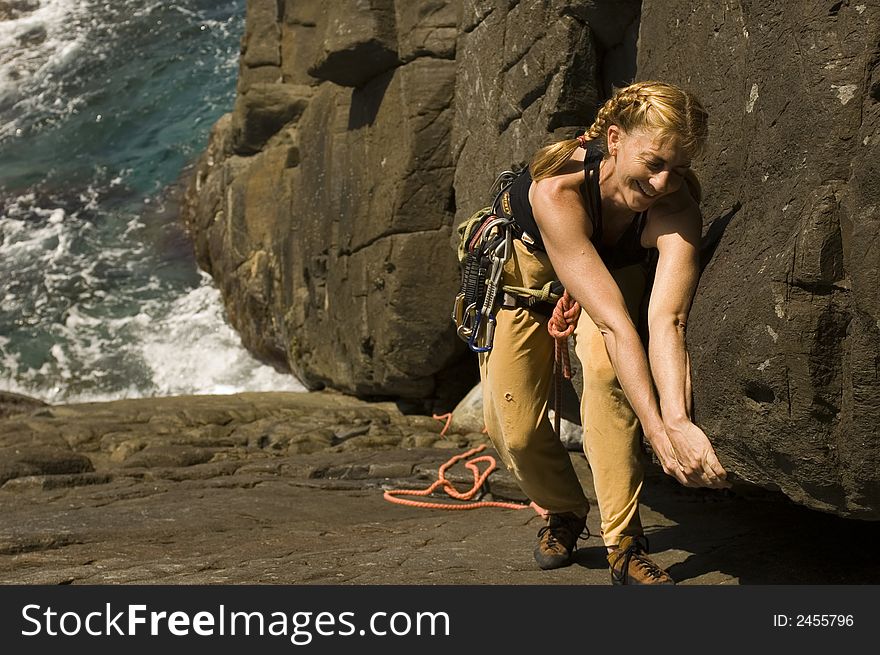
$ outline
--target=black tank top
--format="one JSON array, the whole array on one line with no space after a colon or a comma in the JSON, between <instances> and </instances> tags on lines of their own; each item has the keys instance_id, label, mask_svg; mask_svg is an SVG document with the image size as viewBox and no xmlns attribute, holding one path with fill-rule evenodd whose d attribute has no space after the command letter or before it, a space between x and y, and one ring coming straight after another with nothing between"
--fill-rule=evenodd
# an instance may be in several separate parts
<instances>
[{"instance_id":1,"label":"black tank top","mask_svg":"<svg viewBox=\"0 0 880 655\"><path fill-rule=\"evenodd\" d=\"M602 245L603 229L598 169L603 156L602 152L591 145L584 160L585 179L580 189L589 209L588 213L593 227L591 240L609 271L650 260L650 250L641 246L641 238L647 217L647 211L637 214L619 240L611 246L606 247ZM531 247L546 252L528 197L528 193L532 180L530 172L527 168L518 175L508 190L510 209L515 220L518 238Z\"/></svg>"}]
</instances>

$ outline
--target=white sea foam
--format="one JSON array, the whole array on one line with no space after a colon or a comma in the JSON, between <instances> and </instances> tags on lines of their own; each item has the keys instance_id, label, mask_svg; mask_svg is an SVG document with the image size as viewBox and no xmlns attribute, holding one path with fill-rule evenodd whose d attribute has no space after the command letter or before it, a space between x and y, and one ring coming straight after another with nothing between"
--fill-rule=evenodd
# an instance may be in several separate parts
<instances>
[{"instance_id":1,"label":"white sea foam","mask_svg":"<svg viewBox=\"0 0 880 655\"><path fill-rule=\"evenodd\" d=\"M32 395L54 402L191 393L230 393L244 390L303 389L296 380L256 361L242 348L238 337L225 322L220 296L208 277L195 278L186 257L164 247L168 221L155 209L145 218L131 200L154 207L157 192L168 183L165 169L152 163L167 153L141 146L156 141L158 122L132 123L118 145L130 149L111 156L85 148L50 139L44 151L34 147L34 160L22 156L22 188L16 179L6 188L18 197L0 197L0 384L0 388ZM191 66L222 80L232 79L236 70L241 11L231 7L228 20L215 21L210 3L199 1L121 0L39 0L36 9L0 23L0 146L12 135L22 138L10 148L41 144L40 135L74 134L94 120L108 120L115 105L101 100L105 87L94 83L96 76L111 79L115 69L101 63L132 56L127 35L149 31L148 45L187 26L212 30L201 47L177 55L194 58ZM170 49L144 47L139 51L162 71ZM28 166L43 171L50 160L48 184L30 184ZM201 106L227 97L216 84ZM144 78L157 83L150 89L161 93L164 78L152 76L148 65ZM170 89L182 79L179 70L167 80ZM88 105L91 113L65 124ZM133 114L141 102L148 96L133 99ZM51 162L56 142L59 167ZM91 182L79 174L92 170Z\"/></svg>"},{"instance_id":2,"label":"white sea foam","mask_svg":"<svg viewBox=\"0 0 880 655\"><path fill-rule=\"evenodd\" d=\"M35 226L23 218L18 218L11 212L7 215L0 215L0 252L5 262L21 264L27 266L30 258L34 257L45 262L52 257L47 249L51 246L56 255L66 228L62 220L47 221L43 224ZM59 212L63 215L64 210L60 208L47 210L39 209L39 216L51 217Z\"/></svg>"},{"instance_id":3,"label":"white sea foam","mask_svg":"<svg viewBox=\"0 0 880 655\"><path fill-rule=\"evenodd\" d=\"M88 19L92 2L72 0L40 0L39 7L10 20L0 22L0 106L17 105L23 112L38 106L52 107L57 113L67 113L75 109L80 99L65 100L60 97L51 97L51 85L46 84L57 70L69 63L86 44L93 23ZM14 134L19 125L14 119L0 125L0 138Z\"/></svg>"},{"instance_id":4,"label":"white sea foam","mask_svg":"<svg viewBox=\"0 0 880 655\"><path fill-rule=\"evenodd\" d=\"M256 363L241 345L240 337L225 321L220 294L207 274L202 273L202 284L175 301L170 307L151 304L144 309L156 317L143 325L142 337L137 346L143 359L152 371L152 379L160 395L180 394L235 393L242 391L286 390L301 391L305 388L291 375L278 373L272 367Z\"/></svg>"},{"instance_id":5,"label":"white sea foam","mask_svg":"<svg viewBox=\"0 0 880 655\"><path fill-rule=\"evenodd\" d=\"M119 243L103 242L100 248L83 246L96 229L75 211L69 213L60 207L37 207L33 194L26 194L9 203L5 212L0 213L0 275L9 280L15 272L15 286L2 288L0 310L6 318L17 317L14 338L0 337L0 389L36 396L50 402L81 402L131 397L191 394L217 394L267 390L304 390L294 376L280 373L254 359L240 344L240 338L225 321L221 298L210 277L201 272L198 285L175 298L166 281L152 273L131 287L108 286L121 271L134 278L151 261L143 243L144 221L132 216L120 231L129 249ZM25 342L30 325L38 342L46 344L44 352Z\"/></svg>"}]
</instances>

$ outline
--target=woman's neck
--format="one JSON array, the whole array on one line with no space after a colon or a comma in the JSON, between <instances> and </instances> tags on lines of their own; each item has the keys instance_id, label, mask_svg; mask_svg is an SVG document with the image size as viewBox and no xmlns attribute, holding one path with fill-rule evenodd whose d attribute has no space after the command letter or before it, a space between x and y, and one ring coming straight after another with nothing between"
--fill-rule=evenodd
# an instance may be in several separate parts
<instances>
[{"instance_id":1,"label":"woman's neck","mask_svg":"<svg viewBox=\"0 0 880 655\"><path fill-rule=\"evenodd\" d=\"M607 156L599 163L599 184L602 207L603 222L610 223L631 218L635 213L626 203L615 173L616 162L613 157Z\"/></svg>"}]
</instances>

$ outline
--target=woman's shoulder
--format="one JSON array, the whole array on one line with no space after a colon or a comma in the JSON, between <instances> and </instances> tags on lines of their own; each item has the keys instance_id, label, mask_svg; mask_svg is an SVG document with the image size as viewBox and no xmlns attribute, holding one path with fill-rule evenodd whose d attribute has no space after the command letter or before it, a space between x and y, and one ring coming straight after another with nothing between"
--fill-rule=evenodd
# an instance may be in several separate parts
<instances>
[{"instance_id":1,"label":"woman's shoulder","mask_svg":"<svg viewBox=\"0 0 880 655\"><path fill-rule=\"evenodd\" d=\"M582 231L589 222L584 220L588 212L581 189L584 179L583 162L572 159L556 174L531 183L529 194L529 200L538 228L543 232L551 227ZM588 238L592 232L587 225Z\"/></svg>"},{"instance_id":2,"label":"woman's shoulder","mask_svg":"<svg viewBox=\"0 0 880 655\"><path fill-rule=\"evenodd\" d=\"M687 185L683 184L679 190L661 199L652 207L648 211L642 241L644 247L656 247L658 237L675 232L687 237L699 239L702 229L702 218L698 202L688 190Z\"/></svg>"},{"instance_id":3,"label":"woman's shoulder","mask_svg":"<svg viewBox=\"0 0 880 655\"><path fill-rule=\"evenodd\" d=\"M532 194L539 194L543 197L550 198L568 195L573 192L578 193L584 180L584 161L572 158L555 174L532 183Z\"/></svg>"}]
</instances>

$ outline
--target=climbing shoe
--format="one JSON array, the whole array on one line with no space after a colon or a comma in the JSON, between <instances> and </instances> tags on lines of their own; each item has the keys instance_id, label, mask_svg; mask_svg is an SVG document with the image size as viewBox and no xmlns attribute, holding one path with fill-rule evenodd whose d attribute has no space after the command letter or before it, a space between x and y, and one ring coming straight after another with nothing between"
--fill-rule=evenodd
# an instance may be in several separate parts
<instances>
[{"instance_id":1,"label":"climbing shoe","mask_svg":"<svg viewBox=\"0 0 880 655\"><path fill-rule=\"evenodd\" d=\"M549 514L547 525L538 530L538 542L534 550L534 558L541 569L552 569L562 567L570 564L575 551L578 539L585 530L586 522L586 517L579 517L572 512L559 514Z\"/></svg>"},{"instance_id":2,"label":"climbing shoe","mask_svg":"<svg viewBox=\"0 0 880 655\"><path fill-rule=\"evenodd\" d=\"M646 537L640 536L636 537L625 536L617 547L607 556L610 567L612 581L612 585L674 585L675 583L668 573L647 556L648 543Z\"/></svg>"}]
</instances>

